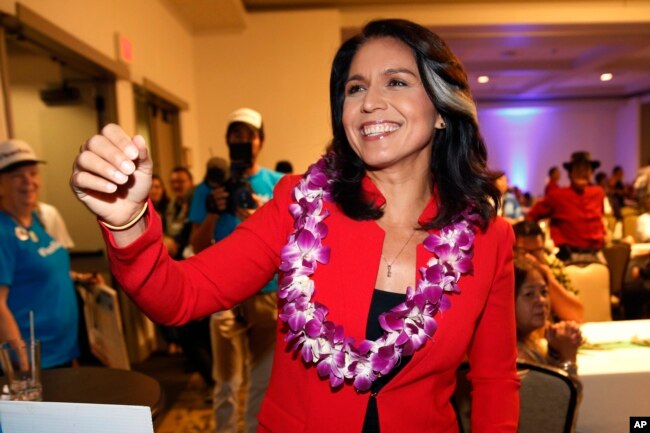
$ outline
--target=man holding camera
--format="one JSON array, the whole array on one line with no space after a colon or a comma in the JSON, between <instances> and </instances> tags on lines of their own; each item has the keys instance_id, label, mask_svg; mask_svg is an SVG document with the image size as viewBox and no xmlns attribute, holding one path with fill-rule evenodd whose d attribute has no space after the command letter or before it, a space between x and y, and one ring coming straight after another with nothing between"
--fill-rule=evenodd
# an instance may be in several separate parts
<instances>
[{"instance_id":1,"label":"man holding camera","mask_svg":"<svg viewBox=\"0 0 650 433\"><path fill-rule=\"evenodd\" d=\"M242 414L237 404L244 379L248 379L244 419L246 432L255 432L257 428L257 414L269 381L271 371L277 319L277 276L256 295L231 310L214 314L211 319L212 341L214 361L214 406L217 432L236 432L238 421ZM273 189L283 174L260 166L256 161L264 141L264 132L261 114L249 108L241 108L230 114L226 136L231 162L229 167L221 158L212 158L208 163L206 178L195 190L189 217L193 224L191 242L193 249L197 252L222 239L232 232L239 223L247 218L262 204L272 197Z\"/></svg>"}]
</instances>

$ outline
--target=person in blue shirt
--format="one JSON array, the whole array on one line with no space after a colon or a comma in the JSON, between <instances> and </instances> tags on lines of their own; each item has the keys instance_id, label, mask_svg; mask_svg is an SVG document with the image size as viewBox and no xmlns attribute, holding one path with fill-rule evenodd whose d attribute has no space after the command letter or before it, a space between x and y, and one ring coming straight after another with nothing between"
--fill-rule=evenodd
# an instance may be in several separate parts
<instances>
[{"instance_id":1,"label":"person in blue shirt","mask_svg":"<svg viewBox=\"0 0 650 433\"><path fill-rule=\"evenodd\" d=\"M69 365L79 356L78 333L78 307L70 267L70 256L61 243L48 234L36 211L40 186L39 160L30 146L22 140L9 140L0 143L0 340L5 341L30 339L30 310L34 318L34 335L41 343L41 367L46 368Z\"/></svg>"},{"instance_id":2,"label":"person in blue shirt","mask_svg":"<svg viewBox=\"0 0 650 433\"><path fill-rule=\"evenodd\" d=\"M242 415L242 408L237 403L244 376L248 378L244 419L246 432L255 432L257 428L257 415L270 378L277 320L277 275L259 293L233 309L214 314L211 319L215 385L213 402L215 413L217 432L236 432L238 420ZM258 207L272 197L273 189L283 174L260 166L257 160L264 143L264 130L261 116L257 111L247 108L240 108L229 115L226 139L231 157L230 171L224 160L213 158L208 162L208 172L204 181L195 188L189 219L195 224L191 242L195 253L227 236ZM248 184L252 197L242 198L241 192ZM229 181L225 178L241 180L236 187L228 187ZM249 154L242 158L243 150L249 146Z\"/></svg>"},{"instance_id":3,"label":"person in blue shirt","mask_svg":"<svg viewBox=\"0 0 650 433\"><path fill-rule=\"evenodd\" d=\"M523 212L519 201L514 193L510 191L507 178L505 174L496 179L495 184L501 193L502 195L502 201L501 206L499 209L499 215L503 217L512 224L513 224L523 219Z\"/></svg>"}]
</instances>

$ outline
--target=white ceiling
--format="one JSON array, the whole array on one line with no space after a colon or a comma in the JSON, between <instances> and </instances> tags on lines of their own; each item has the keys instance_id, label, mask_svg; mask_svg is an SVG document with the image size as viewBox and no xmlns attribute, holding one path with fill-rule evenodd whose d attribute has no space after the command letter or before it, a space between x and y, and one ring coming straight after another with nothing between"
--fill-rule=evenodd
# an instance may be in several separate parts
<instances>
[{"instance_id":1,"label":"white ceiling","mask_svg":"<svg viewBox=\"0 0 650 433\"><path fill-rule=\"evenodd\" d=\"M585 98L620 98L650 93L650 23L646 18L637 23L613 24L580 24L436 26L431 29L442 36L465 65L469 75L474 97L480 101ZM357 7L406 4L395 0L192 0L163 0L194 30L198 32L226 30L247 25L241 14L269 11L293 10L323 7L346 9ZM409 4L422 4L449 3L449 0L409 0ZM343 39L356 32L358 28L346 28L341 30ZM456 3L488 3L493 0L455 0ZM612 81L600 82L600 75L607 72L613 74ZM478 84L478 75L488 75L489 83ZM505 3L525 3L533 0L505 0Z\"/></svg>"}]
</instances>

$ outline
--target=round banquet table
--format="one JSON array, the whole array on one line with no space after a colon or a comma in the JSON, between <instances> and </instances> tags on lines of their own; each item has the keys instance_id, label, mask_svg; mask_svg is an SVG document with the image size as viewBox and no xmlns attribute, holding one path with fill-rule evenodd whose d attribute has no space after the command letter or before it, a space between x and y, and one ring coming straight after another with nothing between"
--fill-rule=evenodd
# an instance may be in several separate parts
<instances>
[{"instance_id":1,"label":"round banquet table","mask_svg":"<svg viewBox=\"0 0 650 433\"><path fill-rule=\"evenodd\" d=\"M158 381L142 373L134 371L101 367L79 367L75 368L58 368L41 370L41 380L43 387L43 401L50 402L65 402L149 406L154 420L164 407L164 395Z\"/></svg>"}]
</instances>

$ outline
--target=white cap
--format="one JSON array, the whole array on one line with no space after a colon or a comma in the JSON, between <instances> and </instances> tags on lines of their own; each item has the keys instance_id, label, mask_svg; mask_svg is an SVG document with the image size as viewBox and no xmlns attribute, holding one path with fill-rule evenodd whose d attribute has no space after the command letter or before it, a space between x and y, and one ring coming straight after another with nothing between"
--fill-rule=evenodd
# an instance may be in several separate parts
<instances>
[{"instance_id":1,"label":"white cap","mask_svg":"<svg viewBox=\"0 0 650 433\"><path fill-rule=\"evenodd\" d=\"M248 108L241 108L231 113L228 117L228 123L229 125L235 122L242 122L250 125L259 130L262 126L262 117L260 113L252 109Z\"/></svg>"},{"instance_id":2,"label":"white cap","mask_svg":"<svg viewBox=\"0 0 650 433\"><path fill-rule=\"evenodd\" d=\"M38 158L29 144L24 141L16 139L12 139L0 142L0 171L1 171L14 164L22 162L29 162L40 163L45 162Z\"/></svg>"}]
</instances>

